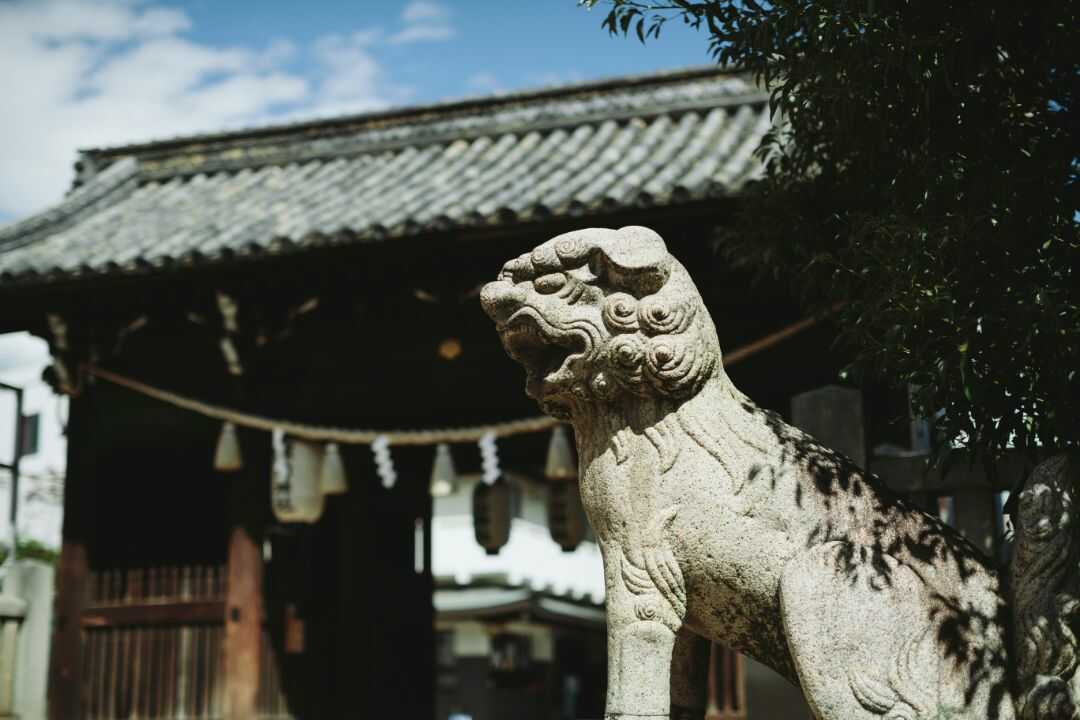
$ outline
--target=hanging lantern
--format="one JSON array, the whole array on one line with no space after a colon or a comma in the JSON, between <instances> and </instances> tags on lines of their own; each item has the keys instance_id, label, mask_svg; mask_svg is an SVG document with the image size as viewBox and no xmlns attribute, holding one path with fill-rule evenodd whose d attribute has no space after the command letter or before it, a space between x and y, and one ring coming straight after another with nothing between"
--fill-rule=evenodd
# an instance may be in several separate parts
<instances>
[{"instance_id":1,"label":"hanging lantern","mask_svg":"<svg viewBox=\"0 0 1080 720\"><path fill-rule=\"evenodd\" d=\"M280 522L299 522L314 523L322 516L324 496L320 486L322 453L317 445L299 440L286 441L282 431L276 429L273 435L274 461L272 471L272 503L275 516Z\"/></svg>"},{"instance_id":2,"label":"hanging lantern","mask_svg":"<svg viewBox=\"0 0 1080 720\"><path fill-rule=\"evenodd\" d=\"M346 493L348 488L344 466L338 445L334 443L328 443L324 449L321 465L320 482L320 488L323 495L336 495Z\"/></svg>"},{"instance_id":3,"label":"hanging lantern","mask_svg":"<svg viewBox=\"0 0 1080 720\"><path fill-rule=\"evenodd\" d=\"M287 521L292 509L290 489L291 474L283 432L275 429L272 433L272 447L273 459L271 469L271 505L276 518L283 521Z\"/></svg>"},{"instance_id":4,"label":"hanging lantern","mask_svg":"<svg viewBox=\"0 0 1080 720\"><path fill-rule=\"evenodd\" d=\"M218 439L213 464L214 469L221 472L235 472L243 468L241 451L237 435L235 423L225 421L222 426Z\"/></svg>"},{"instance_id":5,"label":"hanging lantern","mask_svg":"<svg viewBox=\"0 0 1080 720\"><path fill-rule=\"evenodd\" d=\"M456 473L449 445L441 442L436 448L430 483L430 494L434 497L444 497L453 493L455 487Z\"/></svg>"},{"instance_id":6,"label":"hanging lantern","mask_svg":"<svg viewBox=\"0 0 1080 720\"><path fill-rule=\"evenodd\" d=\"M574 482L557 482L548 485L548 499L547 510L549 531L553 540L566 552L570 552L577 548L585 536L587 527L585 515L581 502L578 484Z\"/></svg>"},{"instance_id":7,"label":"hanging lantern","mask_svg":"<svg viewBox=\"0 0 1080 720\"><path fill-rule=\"evenodd\" d=\"M490 484L485 482L477 483L473 491L472 503L474 532L477 541L485 550L488 555L496 555L509 539L511 516L511 486L500 476Z\"/></svg>"},{"instance_id":8,"label":"hanging lantern","mask_svg":"<svg viewBox=\"0 0 1080 720\"><path fill-rule=\"evenodd\" d=\"M563 425L558 425L553 429L549 444L544 475L551 480L564 481L577 479L577 468L571 451L570 444Z\"/></svg>"}]
</instances>

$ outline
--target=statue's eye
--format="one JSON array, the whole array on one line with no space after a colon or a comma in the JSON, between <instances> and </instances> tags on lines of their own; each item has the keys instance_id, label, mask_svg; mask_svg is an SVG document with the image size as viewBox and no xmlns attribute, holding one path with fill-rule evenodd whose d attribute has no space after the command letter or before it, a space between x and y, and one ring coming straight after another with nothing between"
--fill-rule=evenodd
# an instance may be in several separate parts
<instances>
[{"instance_id":1,"label":"statue's eye","mask_svg":"<svg viewBox=\"0 0 1080 720\"><path fill-rule=\"evenodd\" d=\"M567 277L562 273L552 273L541 276L534 281L534 286L537 292L544 294L550 294L558 291L567 283Z\"/></svg>"}]
</instances>

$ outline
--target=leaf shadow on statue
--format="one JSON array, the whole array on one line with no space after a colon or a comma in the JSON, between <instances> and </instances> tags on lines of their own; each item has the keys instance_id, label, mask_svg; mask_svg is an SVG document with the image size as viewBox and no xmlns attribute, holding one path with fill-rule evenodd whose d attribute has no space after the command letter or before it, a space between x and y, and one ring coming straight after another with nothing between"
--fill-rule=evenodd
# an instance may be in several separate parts
<instances>
[{"instance_id":1,"label":"leaf shadow on statue","mask_svg":"<svg viewBox=\"0 0 1080 720\"><path fill-rule=\"evenodd\" d=\"M952 593L929 592L925 620L934 632L928 637L942 662L965 672L963 703L970 706L977 695L987 699L987 707L998 708L1005 698L1015 695L1009 657L1003 648L1012 644L1003 636L1001 645L986 642L987 633L1009 634L1011 623L1002 588L998 588L998 599L989 612L965 601L966 585L996 572L993 561L950 527L922 511L888 489L883 482L859 469L850 459L786 424L778 414L744 401L743 410L761 417L780 442L781 454L774 464L754 464L748 473L741 491L778 492L777 474L783 467L800 466L807 470L811 482L795 484L793 501L799 510L812 510L811 504L832 512L805 514L818 517L806 538L807 549L836 541L839 549L831 556L833 572L853 586L863 580L883 592L898 583L897 573L908 568L921 578L939 574L946 565L960 585L951 587ZM873 504L870 524L836 522L838 504L865 496ZM896 522L904 515L925 518L917 523ZM938 717L925 702L927 717ZM848 507L853 519L856 509Z\"/></svg>"}]
</instances>

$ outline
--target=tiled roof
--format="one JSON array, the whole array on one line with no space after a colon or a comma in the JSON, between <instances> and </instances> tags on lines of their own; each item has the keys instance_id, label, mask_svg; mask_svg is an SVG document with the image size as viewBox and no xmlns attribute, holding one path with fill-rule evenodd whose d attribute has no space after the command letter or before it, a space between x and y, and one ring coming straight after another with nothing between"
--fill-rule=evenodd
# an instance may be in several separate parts
<instances>
[{"instance_id":1,"label":"tiled roof","mask_svg":"<svg viewBox=\"0 0 1080 720\"><path fill-rule=\"evenodd\" d=\"M0 229L0 281L40 282L82 276L131 272L338 243L373 241L462 228L488 227L652 205L665 206L736 193L761 170L753 153L771 124L765 95L743 77L709 69L640 77L357 116L83 152L76 186L61 203L42 213Z\"/></svg>"}]
</instances>

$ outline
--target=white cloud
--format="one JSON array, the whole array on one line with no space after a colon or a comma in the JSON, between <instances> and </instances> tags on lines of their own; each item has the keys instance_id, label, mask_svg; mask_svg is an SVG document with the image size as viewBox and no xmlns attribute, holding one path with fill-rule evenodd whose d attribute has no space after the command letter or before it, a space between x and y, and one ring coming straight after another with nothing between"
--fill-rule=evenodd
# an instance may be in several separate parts
<instances>
[{"instance_id":1,"label":"white cloud","mask_svg":"<svg viewBox=\"0 0 1080 720\"><path fill-rule=\"evenodd\" d=\"M139 13L133 3L120 0L112 2L88 2L84 0L40 0L36 2L8 2L0 6L0 15L5 21L0 30L5 36L28 32L32 37L53 40L79 39L104 41L129 39L133 37L150 37L180 32L190 28L190 21L182 11L169 8L148 8Z\"/></svg>"},{"instance_id":2,"label":"white cloud","mask_svg":"<svg viewBox=\"0 0 1080 720\"><path fill-rule=\"evenodd\" d=\"M445 40L454 37L454 29L445 25L437 25L417 24L405 28L391 36L388 40L391 44L403 44L416 42Z\"/></svg>"},{"instance_id":3,"label":"white cloud","mask_svg":"<svg viewBox=\"0 0 1080 720\"><path fill-rule=\"evenodd\" d=\"M191 22L183 12L170 8L150 8L138 17L133 28L136 35L141 36L150 36L167 35L185 31L191 28Z\"/></svg>"},{"instance_id":4,"label":"white cloud","mask_svg":"<svg viewBox=\"0 0 1080 720\"><path fill-rule=\"evenodd\" d=\"M402 13L402 20L406 23L415 23L433 21L445 21L449 14L446 8L437 3L423 0L414 0L405 7Z\"/></svg>"},{"instance_id":5,"label":"white cloud","mask_svg":"<svg viewBox=\"0 0 1080 720\"><path fill-rule=\"evenodd\" d=\"M533 74L529 76L528 81L530 85L545 86L556 86L581 82L584 80L584 76L580 71L572 70L564 73L552 71Z\"/></svg>"},{"instance_id":6,"label":"white cloud","mask_svg":"<svg viewBox=\"0 0 1080 720\"><path fill-rule=\"evenodd\" d=\"M360 112L384 106L387 102L377 93L380 69L376 61L366 48L373 40L367 33L357 33L348 37L333 35L322 38L316 43L314 51L317 59L325 69L325 78L318 88L318 109L321 114Z\"/></svg>"},{"instance_id":7,"label":"white cloud","mask_svg":"<svg viewBox=\"0 0 1080 720\"><path fill-rule=\"evenodd\" d=\"M404 27L386 39L391 44L401 44L430 41L439 41L451 38L456 34L454 29L450 22L450 13L443 5L427 0L415 0L404 7L401 17Z\"/></svg>"},{"instance_id":8,"label":"white cloud","mask_svg":"<svg viewBox=\"0 0 1080 720\"><path fill-rule=\"evenodd\" d=\"M470 87L483 92L489 92L493 93L502 91L504 89L494 74L490 72L476 72L467 79L467 82Z\"/></svg>"},{"instance_id":9,"label":"white cloud","mask_svg":"<svg viewBox=\"0 0 1080 720\"><path fill-rule=\"evenodd\" d=\"M275 38L257 57L256 67L259 69L271 69L293 59L297 54L297 47L290 41L283 38Z\"/></svg>"},{"instance_id":10,"label":"white cloud","mask_svg":"<svg viewBox=\"0 0 1080 720\"><path fill-rule=\"evenodd\" d=\"M377 29L321 39L313 48L299 50L286 40L273 40L265 48L223 47L199 43L183 36L193 23L184 12L134 0L0 0L0 92L5 108L0 119L0 215L24 216L58 201L69 185L78 148L106 146L231 127L262 124L280 117L366 110L406 96L406 90L388 85L369 47L383 37ZM311 51L316 62L314 70L304 75L287 65L300 52Z\"/></svg>"}]
</instances>

